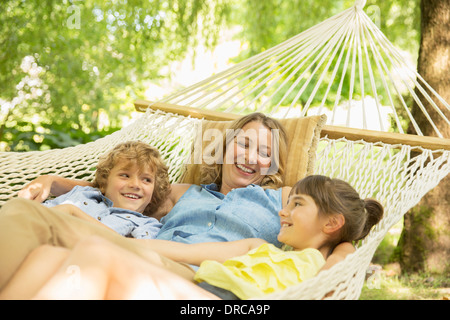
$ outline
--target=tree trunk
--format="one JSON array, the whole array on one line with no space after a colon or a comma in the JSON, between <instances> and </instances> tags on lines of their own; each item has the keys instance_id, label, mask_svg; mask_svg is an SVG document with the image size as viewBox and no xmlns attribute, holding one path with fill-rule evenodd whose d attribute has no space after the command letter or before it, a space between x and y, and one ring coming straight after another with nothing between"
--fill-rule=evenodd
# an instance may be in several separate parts
<instances>
[{"instance_id":1,"label":"tree trunk","mask_svg":"<svg viewBox=\"0 0 450 320\"><path fill-rule=\"evenodd\" d=\"M436 273L450 272L450 177L446 176L436 188L431 191L420 201L418 205L405 215L404 224L404 229L399 242L399 259L403 272L413 272L422 271ZM442 96L445 101L450 102L450 0L421 0L421 39L418 63L418 73ZM416 104L411 111L423 130L424 135L434 135L431 125L427 125L424 117ZM422 102L429 112L444 137L450 138L450 127L433 116L434 112L429 108L427 101L422 98ZM448 110L444 110L443 105L435 101L448 118L450 118ZM412 133L415 131L410 127L407 132ZM421 97L417 90L416 94Z\"/></svg>"}]
</instances>

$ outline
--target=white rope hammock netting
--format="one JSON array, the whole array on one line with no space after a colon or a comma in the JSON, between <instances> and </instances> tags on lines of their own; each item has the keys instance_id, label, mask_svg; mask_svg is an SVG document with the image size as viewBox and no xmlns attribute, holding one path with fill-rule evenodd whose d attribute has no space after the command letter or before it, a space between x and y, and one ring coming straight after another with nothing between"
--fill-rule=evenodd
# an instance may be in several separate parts
<instances>
[{"instance_id":1,"label":"white rope hammock netting","mask_svg":"<svg viewBox=\"0 0 450 320\"><path fill-rule=\"evenodd\" d=\"M403 58L363 11L365 1L356 1L355 5L275 47L188 88L175 93L159 102L238 114L260 111L278 117L305 116L314 106L317 114L328 113L329 124L336 124L338 106L347 111L344 118L347 126L355 122L352 117L366 129L375 118L367 115L367 96L374 102L378 121L382 130L387 130L382 118L383 108L388 108L392 114L392 124L402 133L402 117L406 117L420 136L422 130L412 116L405 98L405 90L416 101L438 137L442 135L413 89L417 89L435 110L435 114L450 125L444 113L450 110L449 105L413 70L406 65ZM358 299L364 283L367 269L378 245L392 226L430 190L450 173L450 150L433 150L405 144L371 143L361 140L331 139L326 136L319 141L314 173L339 178L349 182L364 197L377 198L385 207L385 215L382 220L361 243L356 251L334 267L303 283L264 297L270 299L321 299L326 296L333 299ZM9 152L0 153L1 166L0 187L0 205L17 194L24 184L42 174L55 174L71 178L92 179L99 156L121 141L142 140L158 148L170 169L171 182L179 181L184 165L189 158L191 147L202 120L149 109L132 124L108 136L86 144L64 149L25 153ZM341 94L345 85L349 88L347 97ZM443 105L445 112L441 111L435 101Z\"/></svg>"}]
</instances>

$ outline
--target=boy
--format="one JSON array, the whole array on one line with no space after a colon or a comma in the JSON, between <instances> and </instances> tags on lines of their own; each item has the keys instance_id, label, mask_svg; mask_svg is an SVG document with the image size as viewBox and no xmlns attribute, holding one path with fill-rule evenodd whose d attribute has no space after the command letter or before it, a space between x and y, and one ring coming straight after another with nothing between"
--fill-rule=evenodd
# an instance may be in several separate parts
<instances>
[{"instance_id":1,"label":"boy","mask_svg":"<svg viewBox=\"0 0 450 320\"><path fill-rule=\"evenodd\" d=\"M150 217L164 200L170 191L170 186L167 168L164 164L157 150L145 143L136 141L132 141L119 144L108 153L100 158L97 169L93 187L85 186L77 186L69 192L54 199L42 203L48 207L53 207L94 223L100 223L124 236L142 239L151 239L155 237L161 227L159 221L154 218Z\"/></svg>"}]
</instances>

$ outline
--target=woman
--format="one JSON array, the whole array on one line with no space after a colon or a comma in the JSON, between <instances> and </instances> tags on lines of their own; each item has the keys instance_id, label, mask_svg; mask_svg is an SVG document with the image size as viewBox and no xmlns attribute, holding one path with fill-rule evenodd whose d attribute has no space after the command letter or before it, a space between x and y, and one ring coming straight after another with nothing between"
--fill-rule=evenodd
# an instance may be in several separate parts
<instances>
[{"instance_id":1,"label":"woman","mask_svg":"<svg viewBox=\"0 0 450 320\"><path fill-rule=\"evenodd\" d=\"M254 237L275 241L278 227L277 212L282 208L282 192L289 189L272 189L280 187L286 152L286 136L279 122L260 113L246 115L233 123L228 131L236 134L224 138L224 157L232 153L234 162L227 161L223 164L212 164L209 171L216 172L216 176L208 175L210 183L217 179L218 184L211 184L203 187L185 184L172 185L172 190L167 200L154 216L163 218L163 227L159 235L163 239L189 243L211 241L223 241ZM70 249L82 238L92 235L97 235L139 255L179 274L188 279L192 279L194 273L192 269L164 258L151 251L144 240L124 238L103 228L39 204L51 193L57 196L69 191L76 185L91 185L89 182L70 180L54 176L42 176L30 183L19 193L20 197L36 200L14 199L6 203L0 212L0 290L31 251L41 245L47 244ZM263 174L263 170L269 167L273 160L278 164L278 170L270 175ZM279 133L279 142L273 143L272 129L277 129ZM273 152L272 147L279 145L279 152ZM279 159L271 160L278 155ZM226 148L227 144L233 148ZM263 183L263 188L258 185Z\"/></svg>"},{"instance_id":2,"label":"woman","mask_svg":"<svg viewBox=\"0 0 450 320\"><path fill-rule=\"evenodd\" d=\"M277 243L277 234L280 226L277 214L287 200L290 188L286 187L280 188L286 152L286 136L282 127L277 121L259 113L242 117L232 124L230 132L237 134L224 137L225 160L232 158L231 162L212 164L210 171L216 172L216 176L206 175L219 183L202 186L181 184L172 186L172 190L167 201L155 215L162 218L163 226L157 238L187 243L230 241L246 238L260 238L272 243ZM16 199L5 204L0 212L0 281L0 291L28 255L40 245L49 244L53 246L71 249L82 239L88 236L96 235L138 255L153 264L169 270L189 280L193 280L194 270L188 266L173 261L152 251L151 246L143 240L124 238L113 232L89 223L24 199ZM20 196L41 202L50 194L59 195L70 190L75 184L89 185L88 182L74 181L52 176L43 176L30 183L21 191ZM271 175L263 174L265 169L269 169L275 160L279 169ZM279 132L279 141L274 141L274 132ZM280 159L274 159L278 153Z\"/></svg>"},{"instance_id":3,"label":"woman","mask_svg":"<svg viewBox=\"0 0 450 320\"><path fill-rule=\"evenodd\" d=\"M281 177L284 171L284 166L286 155L286 135L281 125L275 120L258 113L254 113L240 119L233 123L224 136L222 144L223 148L218 153L212 156L216 159L209 165L204 166L202 174L204 185L173 185L168 204L169 213L161 219L163 226L157 238L187 243L192 243L216 241L230 241L245 238L262 238L275 244L279 225L277 213L282 208L282 192L286 196L290 188L279 188L282 184ZM271 168L273 163L277 163L277 170L268 175L264 174Z\"/></svg>"},{"instance_id":4,"label":"woman","mask_svg":"<svg viewBox=\"0 0 450 320\"><path fill-rule=\"evenodd\" d=\"M215 161L209 165L204 165L202 174L205 185L175 184L171 186L171 191L167 200L153 216L161 220L163 227L157 238L184 242L227 241L251 237L267 238L268 242L275 241L279 226L277 215L282 206L282 192L288 193L290 188L281 188L287 149L287 138L283 128L279 122L260 113L254 113L236 120L230 127L222 142L223 149L214 155ZM88 182L64 179L56 176L43 176L32 182L19 193L20 197L41 201L50 193L57 195L70 191L76 184L89 184ZM270 175L265 175L272 163L276 163L277 170ZM275 140L272 132L278 132Z\"/></svg>"}]
</instances>

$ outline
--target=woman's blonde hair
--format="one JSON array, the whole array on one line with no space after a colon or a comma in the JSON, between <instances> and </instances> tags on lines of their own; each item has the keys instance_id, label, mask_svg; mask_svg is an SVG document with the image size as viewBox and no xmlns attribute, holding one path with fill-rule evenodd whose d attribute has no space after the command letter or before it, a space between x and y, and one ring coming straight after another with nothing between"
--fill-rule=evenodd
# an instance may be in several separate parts
<instances>
[{"instance_id":1,"label":"woman's blonde hair","mask_svg":"<svg viewBox=\"0 0 450 320\"><path fill-rule=\"evenodd\" d=\"M247 124L254 121L262 124L267 128L272 130L272 148L271 159L273 165L275 163L277 170L275 173L266 175L262 180L260 186L267 188L278 188L282 186L283 182L282 178L284 173L287 156L287 135L285 130L281 123L277 120L267 116L262 113L256 112L242 117L232 122L230 126L223 135L223 139L222 143L223 149L218 151L220 153L213 155L215 159L223 159L228 145L235 137L239 131L241 129ZM214 163L203 165L201 169L201 183L205 184L216 183L220 188L222 180L222 168L223 164L219 161L214 161Z\"/></svg>"},{"instance_id":2,"label":"woman's blonde hair","mask_svg":"<svg viewBox=\"0 0 450 320\"><path fill-rule=\"evenodd\" d=\"M104 194L106 188L109 175L112 169L122 161L129 161L137 165L140 170L150 168L155 174L154 189L152 196L151 201L142 214L149 216L157 210L167 197L171 190L168 173L168 169L161 158L157 149L143 142L137 141L128 141L117 145L109 152L100 157L97 167L95 178L93 182L93 186L99 189Z\"/></svg>"},{"instance_id":3,"label":"woman's blonde hair","mask_svg":"<svg viewBox=\"0 0 450 320\"><path fill-rule=\"evenodd\" d=\"M357 191L351 185L344 181L339 179L334 179L320 175L312 175L306 177L295 184L291 190L291 194L304 194L310 196L314 201L319 210L319 214L323 215L338 214L342 214L345 219L345 223L336 236L332 238L329 244L331 248L342 242L350 242L363 239L368 234L372 227L380 221L383 215L383 206L376 200L368 198L366 199L361 199Z\"/></svg>"}]
</instances>

